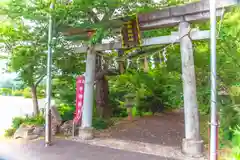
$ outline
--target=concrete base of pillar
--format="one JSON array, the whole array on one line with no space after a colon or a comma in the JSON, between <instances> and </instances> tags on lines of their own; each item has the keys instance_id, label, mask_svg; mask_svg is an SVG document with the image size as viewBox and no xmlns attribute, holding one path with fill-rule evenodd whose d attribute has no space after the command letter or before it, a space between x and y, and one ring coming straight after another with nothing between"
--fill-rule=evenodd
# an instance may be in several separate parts
<instances>
[{"instance_id":1,"label":"concrete base of pillar","mask_svg":"<svg viewBox=\"0 0 240 160\"><path fill-rule=\"evenodd\" d=\"M80 128L79 131L79 138L83 140L90 140L94 138L94 135L93 128Z\"/></svg>"},{"instance_id":2,"label":"concrete base of pillar","mask_svg":"<svg viewBox=\"0 0 240 160\"><path fill-rule=\"evenodd\" d=\"M183 154L185 154L187 156L195 158L199 158L203 156L204 156L204 144L203 140L198 140L198 141L190 139L183 139L182 144L182 150Z\"/></svg>"}]
</instances>

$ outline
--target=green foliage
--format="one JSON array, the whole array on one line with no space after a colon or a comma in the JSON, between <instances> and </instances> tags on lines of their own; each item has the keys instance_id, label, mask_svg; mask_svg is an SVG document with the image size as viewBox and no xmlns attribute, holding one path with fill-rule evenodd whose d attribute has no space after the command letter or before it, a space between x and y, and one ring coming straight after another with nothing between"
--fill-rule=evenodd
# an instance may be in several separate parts
<instances>
[{"instance_id":1,"label":"green foliage","mask_svg":"<svg viewBox=\"0 0 240 160\"><path fill-rule=\"evenodd\" d=\"M237 126L234 131L234 134L232 142L232 147L233 145L232 150L232 159L236 160L240 159L240 127L238 126Z\"/></svg>"},{"instance_id":2,"label":"green foliage","mask_svg":"<svg viewBox=\"0 0 240 160\"><path fill-rule=\"evenodd\" d=\"M29 125L33 125L40 126L44 124L45 122L43 115L39 115L30 117L29 116L23 117L17 117L13 118L12 123L12 128L14 129L18 129L21 124Z\"/></svg>"},{"instance_id":3,"label":"green foliage","mask_svg":"<svg viewBox=\"0 0 240 160\"><path fill-rule=\"evenodd\" d=\"M99 118L93 118L93 127L98 130L104 129L108 128L111 124L110 121Z\"/></svg>"},{"instance_id":4,"label":"green foliage","mask_svg":"<svg viewBox=\"0 0 240 160\"><path fill-rule=\"evenodd\" d=\"M23 122L23 124L30 125L35 125L40 126L44 124L45 123L45 119L44 119L43 115L37 115L39 116L27 117L29 116L25 117L25 118Z\"/></svg>"},{"instance_id":5,"label":"green foliage","mask_svg":"<svg viewBox=\"0 0 240 160\"><path fill-rule=\"evenodd\" d=\"M0 95L11 95L12 93L12 89L8 88L0 88Z\"/></svg>"},{"instance_id":6,"label":"green foliage","mask_svg":"<svg viewBox=\"0 0 240 160\"><path fill-rule=\"evenodd\" d=\"M22 117L15 117L14 119L13 117L12 124L12 128L17 129L18 129L20 125L24 122L24 118Z\"/></svg>"},{"instance_id":7,"label":"green foliage","mask_svg":"<svg viewBox=\"0 0 240 160\"><path fill-rule=\"evenodd\" d=\"M16 130L15 128L12 128L5 130L4 136L7 137L12 137L14 134Z\"/></svg>"},{"instance_id":8,"label":"green foliage","mask_svg":"<svg viewBox=\"0 0 240 160\"><path fill-rule=\"evenodd\" d=\"M13 118L12 123L12 124L11 128L10 128L6 130L5 129L5 133L4 136L7 137L12 137L17 129L19 128L21 124L28 125L40 126L44 125L45 121L44 117L42 116L44 115L36 115L38 116L28 117L30 116L22 117L17 117Z\"/></svg>"},{"instance_id":9,"label":"green foliage","mask_svg":"<svg viewBox=\"0 0 240 160\"><path fill-rule=\"evenodd\" d=\"M31 88L27 87L26 89L25 87L23 91L15 91L20 94L21 93L24 97L25 98L32 98L32 93ZM38 98L43 98L46 96L44 94L45 92L41 86L39 86L37 90L37 94Z\"/></svg>"},{"instance_id":10,"label":"green foliage","mask_svg":"<svg viewBox=\"0 0 240 160\"><path fill-rule=\"evenodd\" d=\"M236 126L240 124L240 105L234 104L230 104L232 105L225 105L221 106L220 111L221 124L220 133L221 140L222 142L227 141L231 141L233 137L233 130Z\"/></svg>"},{"instance_id":11,"label":"green foliage","mask_svg":"<svg viewBox=\"0 0 240 160\"><path fill-rule=\"evenodd\" d=\"M75 108L75 106L71 106L66 104L60 104L57 109L58 109L59 112L63 120L63 121L72 120L74 116Z\"/></svg>"},{"instance_id":12,"label":"green foliage","mask_svg":"<svg viewBox=\"0 0 240 160\"><path fill-rule=\"evenodd\" d=\"M230 89L230 92L232 99L233 102L237 104L240 104L240 86L234 85L236 86L232 86Z\"/></svg>"},{"instance_id":13,"label":"green foliage","mask_svg":"<svg viewBox=\"0 0 240 160\"><path fill-rule=\"evenodd\" d=\"M115 99L115 103L111 106L115 106L114 111L118 110L124 113L121 108L124 108L124 103L125 103L124 99L125 95L131 93L135 95L134 98L136 108L138 113L144 112L148 112L150 106L155 105L162 103L168 108L176 108L181 106L182 104L181 94L182 90L181 80L179 74L175 72L167 72L163 69L156 69L149 72L150 73L138 72L132 72L112 78L110 82L110 98L112 103Z\"/></svg>"},{"instance_id":14,"label":"green foliage","mask_svg":"<svg viewBox=\"0 0 240 160\"><path fill-rule=\"evenodd\" d=\"M31 88L30 90L30 88L26 88L23 90L23 94L24 98L32 98Z\"/></svg>"},{"instance_id":15,"label":"green foliage","mask_svg":"<svg viewBox=\"0 0 240 160\"><path fill-rule=\"evenodd\" d=\"M14 90L12 94L14 96L23 96L23 91L21 90Z\"/></svg>"}]
</instances>

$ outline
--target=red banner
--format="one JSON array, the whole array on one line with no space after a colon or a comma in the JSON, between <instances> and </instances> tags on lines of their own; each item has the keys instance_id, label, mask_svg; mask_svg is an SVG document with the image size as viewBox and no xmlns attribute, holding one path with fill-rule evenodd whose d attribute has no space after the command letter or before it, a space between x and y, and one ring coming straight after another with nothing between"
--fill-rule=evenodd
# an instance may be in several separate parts
<instances>
[{"instance_id":1,"label":"red banner","mask_svg":"<svg viewBox=\"0 0 240 160\"><path fill-rule=\"evenodd\" d=\"M82 113L83 106L84 94L84 89L85 77L83 76L79 76L77 77L76 86L76 109L74 119L75 124L79 123L81 121Z\"/></svg>"}]
</instances>

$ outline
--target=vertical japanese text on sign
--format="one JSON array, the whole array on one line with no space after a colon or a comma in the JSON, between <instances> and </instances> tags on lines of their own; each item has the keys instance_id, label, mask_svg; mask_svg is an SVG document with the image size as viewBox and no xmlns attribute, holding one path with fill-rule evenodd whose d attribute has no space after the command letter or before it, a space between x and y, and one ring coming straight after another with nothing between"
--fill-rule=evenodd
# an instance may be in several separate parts
<instances>
[{"instance_id":1,"label":"vertical japanese text on sign","mask_svg":"<svg viewBox=\"0 0 240 160\"><path fill-rule=\"evenodd\" d=\"M83 76L79 76L78 78L77 76L76 87L76 107L74 119L75 124L79 123L81 119L83 106L84 94L84 89L85 77Z\"/></svg>"},{"instance_id":2,"label":"vertical japanese text on sign","mask_svg":"<svg viewBox=\"0 0 240 160\"><path fill-rule=\"evenodd\" d=\"M140 31L139 26L138 20L136 17L136 19L129 21L125 23L124 24L122 27L121 32L122 40L122 44L123 48L131 48L141 45Z\"/></svg>"}]
</instances>

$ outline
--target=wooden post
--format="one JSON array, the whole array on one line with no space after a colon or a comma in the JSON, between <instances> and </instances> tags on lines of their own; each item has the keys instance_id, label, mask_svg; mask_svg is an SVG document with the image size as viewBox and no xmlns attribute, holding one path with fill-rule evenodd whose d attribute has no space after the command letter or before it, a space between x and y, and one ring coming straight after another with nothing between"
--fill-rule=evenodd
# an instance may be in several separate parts
<instances>
[{"instance_id":1,"label":"wooden post","mask_svg":"<svg viewBox=\"0 0 240 160\"><path fill-rule=\"evenodd\" d=\"M88 49L87 56L86 68L85 79L84 99L83 106L82 121L81 126L79 130L79 137L86 140L88 139L92 139L93 137L92 121L93 109L93 98L94 83L95 75L96 57L96 52L94 51L94 47L90 45Z\"/></svg>"},{"instance_id":2,"label":"wooden post","mask_svg":"<svg viewBox=\"0 0 240 160\"><path fill-rule=\"evenodd\" d=\"M202 155L203 151L203 142L200 137L199 116L197 100L196 91L196 82L194 64L193 49L192 44L189 33L190 31L190 24L187 22L181 22L179 26L180 38L181 60L182 58L182 78L183 82L184 100L184 106L185 128L185 137L183 140L183 144L182 148L184 153L190 155L194 157Z\"/></svg>"},{"instance_id":3,"label":"wooden post","mask_svg":"<svg viewBox=\"0 0 240 160\"><path fill-rule=\"evenodd\" d=\"M147 57L144 57L144 72L148 72L149 70L148 60Z\"/></svg>"}]
</instances>

